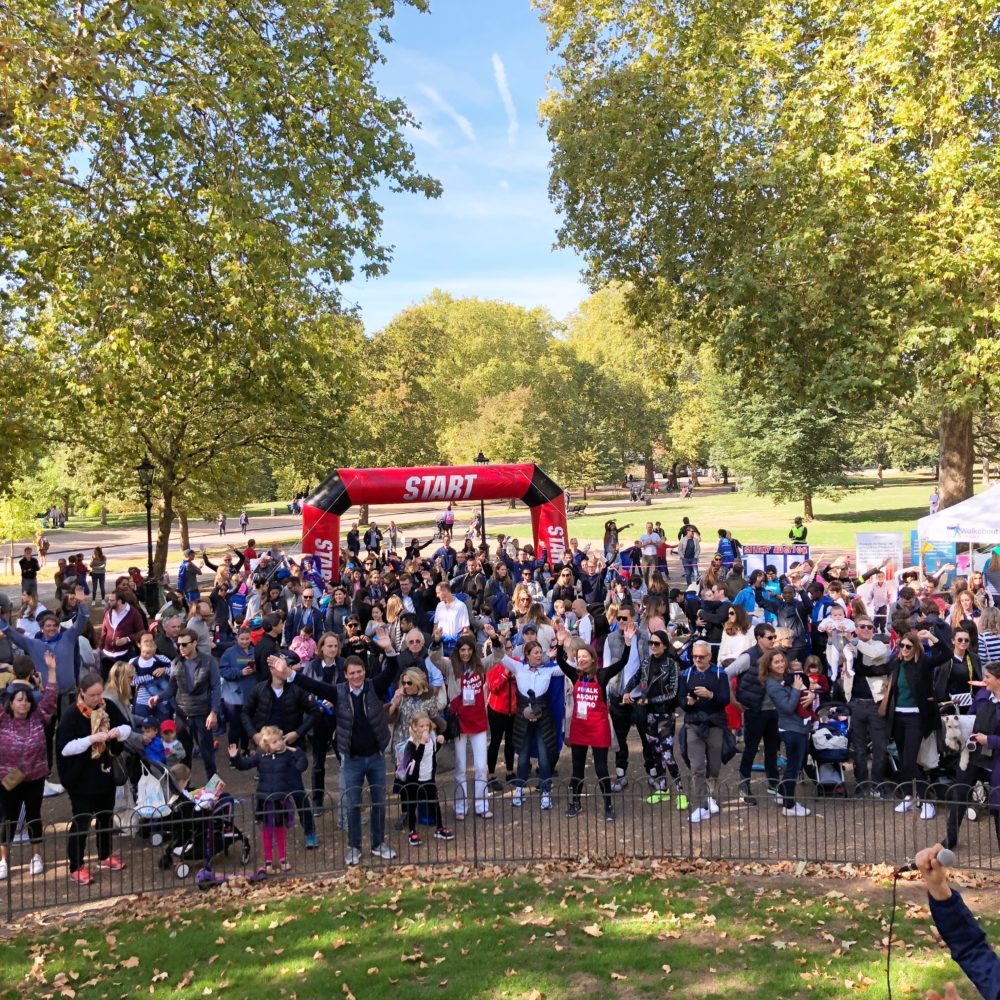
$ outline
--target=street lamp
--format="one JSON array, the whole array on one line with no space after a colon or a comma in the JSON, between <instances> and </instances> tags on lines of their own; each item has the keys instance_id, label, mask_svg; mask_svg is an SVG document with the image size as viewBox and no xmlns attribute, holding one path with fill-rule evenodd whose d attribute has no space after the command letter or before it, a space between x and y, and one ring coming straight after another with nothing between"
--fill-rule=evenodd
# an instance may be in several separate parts
<instances>
[{"instance_id":1,"label":"street lamp","mask_svg":"<svg viewBox=\"0 0 1000 1000\"><path fill-rule=\"evenodd\" d=\"M146 511L148 570L147 574L145 600L147 611L151 614L155 614L158 609L158 589L155 577L152 535L152 499L151 490L155 470L147 454L141 463L136 469L144 495L144 502Z\"/></svg>"},{"instance_id":2,"label":"street lamp","mask_svg":"<svg viewBox=\"0 0 1000 1000\"><path fill-rule=\"evenodd\" d=\"M479 531L481 543L485 541L486 534L485 529L485 512L484 501L481 496L480 503L480 520ZM480 466L488 465L490 460L486 457L481 449L473 462Z\"/></svg>"}]
</instances>

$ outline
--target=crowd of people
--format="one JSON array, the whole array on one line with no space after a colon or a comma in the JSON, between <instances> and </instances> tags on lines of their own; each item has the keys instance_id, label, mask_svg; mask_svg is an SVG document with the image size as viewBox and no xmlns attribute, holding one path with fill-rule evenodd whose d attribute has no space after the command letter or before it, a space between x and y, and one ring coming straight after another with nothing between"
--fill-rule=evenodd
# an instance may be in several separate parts
<instances>
[{"instance_id":1,"label":"crowd of people","mask_svg":"<svg viewBox=\"0 0 1000 1000\"><path fill-rule=\"evenodd\" d=\"M68 792L73 816L68 849L70 878L85 886L95 875L87 854L88 831L96 823L96 869L120 869L111 834L121 754L152 757L187 784L198 759L207 784L216 776L220 744L233 768L258 772L256 799L265 869L289 867L286 832L299 820L306 848L318 847L315 814L334 803L346 833L346 862L362 860L362 789L370 788L369 851L382 859L397 856L386 821L390 782L410 848L421 847L421 816L439 840L454 838L453 822L491 820L494 797L510 793L512 808L553 809L552 782L564 743L570 747L568 819L583 813L585 770L591 760L605 820L616 818L616 795L637 779L629 739L637 736L645 801L682 810L692 824L709 823L724 806L718 784L722 765L737 755L742 805L758 808L764 790L791 820L810 814L796 790L826 703L836 704L848 735L854 794L893 798L895 810L934 819L936 801L949 800L946 844L955 846L976 785L982 784L1000 834L1000 609L995 606L1000 559L945 586L915 570L851 574L847 559L744 571L739 540L719 528L707 563L701 531L685 517L675 533L649 521L628 545L624 527L609 519L600 546L570 542L561 560L501 534L491 546L468 535L460 548L452 540L453 520L436 538L404 541L396 527L350 526L335 582L324 579L314 559L258 550L252 537L216 560L187 549L161 607L152 616L137 595L142 581L124 573L105 591L106 562L100 550L61 587L57 607L46 609L37 601L37 569L27 549L22 607L0 602L0 666L7 695L0 719L0 804L7 837L19 816L33 849L30 874L44 871L41 811L45 789ZM446 742L454 746L454 795L437 792L438 752ZM943 714L967 719L961 752L949 756L943 744ZM328 756L338 760L336 794L327 793ZM105 597L102 620L93 624L88 598ZM755 789L751 774L762 749L765 784ZM8 877L9 859L3 852L0 878Z\"/></svg>"}]
</instances>

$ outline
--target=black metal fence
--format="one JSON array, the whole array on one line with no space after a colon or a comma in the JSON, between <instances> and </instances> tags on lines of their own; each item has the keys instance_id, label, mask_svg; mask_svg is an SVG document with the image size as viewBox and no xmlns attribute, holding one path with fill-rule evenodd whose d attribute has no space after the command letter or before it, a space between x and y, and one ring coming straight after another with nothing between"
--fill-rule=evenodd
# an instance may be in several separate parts
<instances>
[{"instance_id":1,"label":"black metal fence","mask_svg":"<svg viewBox=\"0 0 1000 1000\"><path fill-rule=\"evenodd\" d=\"M360 866L383 867L405 864L486 866L570 859L661 858L861 865L900 864L944 836L949 807L963 818L957 853L963 868L1000 869L994 819L986 806L934 800L932 817L919 806L897 813L901 788L881 796L818 795L812 784L800 785L796 800L811 811L805 816L789 816L761 782L754 782L755 805L742 801L737 784L721 784L717 790L718 811L700 823L691 822L694 805L655 795L643 783L612 794L613 816L607 816L603 796L594 784L584 785L579 815L566 814L573 801L568 783L553 786L548 809L537 786L528 788L519 807L511 788L489 794L490 818L477 817L471 807L464 821L455 819L455 787L443 783L439 793L445 823L455 839L437 839L434 825L417 825L421 845L410 845L398 796L392 796L390 779L383 837L395 856L385 858L372 853L371 806L367 788L362 796ZM307 849L301 815L287 831L286 871L278 861L266 872L252 797L234 800L229 818L200 813L185 819L143 819L131 810L114 815L113 852L125 866L120 870L100 869L93 830L87 841L87 864L94 881L84 886L71 879L66 854L71 833L67 822L46 825L42 847L44 871L31 875L31 860L37 848L26 842L8 844L9 874L0 894L9 921L16 914L59 907L69 909L115 896L211 887L219 879L317 876L342 871L348 866L347 799L328 795L321 809L312 811L318 845Z\"/></svg>"}]
</instances>

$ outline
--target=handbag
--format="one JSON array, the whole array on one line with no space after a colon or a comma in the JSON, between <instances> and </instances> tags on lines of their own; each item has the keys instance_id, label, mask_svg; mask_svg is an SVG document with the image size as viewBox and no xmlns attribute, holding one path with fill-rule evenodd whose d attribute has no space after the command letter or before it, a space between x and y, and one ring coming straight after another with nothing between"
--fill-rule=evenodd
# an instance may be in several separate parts
<instances>
[{"instance_id":1,"label":"handbag","mask_svg":"<svg viewBox=\"0 0 1000 1000\"><path fill-rule=\"evenodd\" d=\"M124 786L128 783L129 779L126 763L121 754L114 754L111 759L111 772L114 784L118 787Z\"/></svg>"},{"instance_id":2,"label":"handbag","mask_svg":"<svg viewBox=\"0 0 1000 1000\"><path fill-rule=\"evenodd\" d=\"M878 715L883 718L887 716L893 688L893 677L890 675L881 701L878 710Z\"/></svg>"},{"instance_id":3,"label":"handbag","mask_svg":"<svg viewBox=\"0 0 1000 1000\"><path fill-rule=\"evenodd\" d=\"M446 723L444 733L445 741L454 741L459 737L460 733L459 719L457 713L452 712L449 708L444 714Z\"/></svg>"},{"instance_id":4,"label":"handbag","mask_svg":"<svg viewBox=\"0 0 1000 1000\"><path fill-rule=\"evenodd\" d=\"M11 791L15 788L25 779L25 774L19 769L13 766L3 778L0 782L6 791Z\"/></svg>"}]
</instances>

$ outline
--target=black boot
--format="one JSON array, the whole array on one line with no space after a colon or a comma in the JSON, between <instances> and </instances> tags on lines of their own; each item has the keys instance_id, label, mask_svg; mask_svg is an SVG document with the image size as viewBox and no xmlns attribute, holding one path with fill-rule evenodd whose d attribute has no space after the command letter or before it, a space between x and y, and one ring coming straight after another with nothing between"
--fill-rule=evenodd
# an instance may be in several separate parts
<instances>
[{"instance_id":1,"label":"black boot","mask_svg":"<svg viewBox=\"0 0 1000 1000\"><path fill-rule=\"evenodd\" d=\"M739 787L741 799L748 805L754 806L758 805L756 797L751 794L749 779L741 779Z\"/></svg>"}]
</instances>

